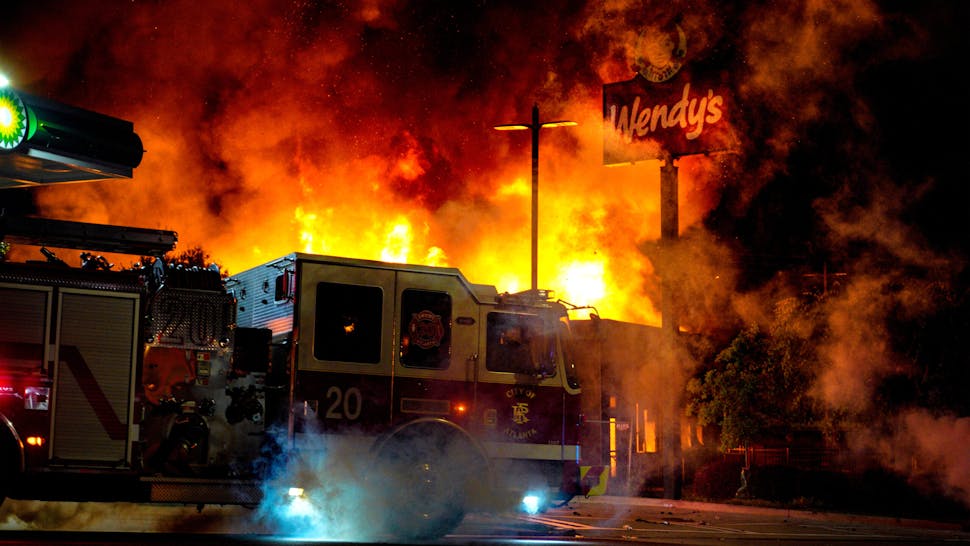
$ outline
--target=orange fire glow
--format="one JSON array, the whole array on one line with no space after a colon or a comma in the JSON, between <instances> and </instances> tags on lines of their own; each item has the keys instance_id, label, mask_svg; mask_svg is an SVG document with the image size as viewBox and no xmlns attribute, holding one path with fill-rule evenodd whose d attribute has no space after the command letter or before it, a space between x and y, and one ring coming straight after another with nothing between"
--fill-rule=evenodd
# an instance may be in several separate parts
<instances>
[{"instance_id":1,"label":"orange fire glow","mask_svg":"<svg viewBox=\"0 0 970 546\"><path fill-rule=\"evenodd\" d=\"M293 29L294 19L268 19L257 3L243 11L215 5L182 12L177 2L160 6L133 4L118 14L126 23L99 37L100 51L114 59L110 76L95 58L84 66L88 81L112 82L96 92L79 87L62 100L132 121L147 150L131 182L107 181L39 189L35 199L42 215L55 218L176 230L180 249L199 246L231 275L294 251L459 268L469 280L512 292L529 288L531 187L529 132L495 132L491 126L527 116L533 100L541 104L544 119L573 119L579 126L543 130L540 148L539 285L572 304L594 306L603 317L659 325L659 305L646 295L655 268L636 246L659 237L659 162L612 168L602 166L601 78L631 78L629 67L604 51L595 53L587 77L574 79L533 63L509 63L516 75L487 81L473 95L463 96L449 74L433 72L426 64L401 58L393 11L378 3L346 13L345 26L304 35ZM681 230L695 224L712 204L702 168L681 173ZM46 42L34 53L60 60L72 47L66 39L59 46ZM372 51L361 51L360 32L389 37ZM90 10L75 9L53 22L97 18ZM493 55L512 59L516 45L511 42ZM390 67L378 54L412 65ZM635 40L635 33L617 33L613 39ZM191 43L192 55L175 54ZM587 33L603 22L589 20ZM40 87L44 74L33 75Z\"/></svg>"}]
</instances>

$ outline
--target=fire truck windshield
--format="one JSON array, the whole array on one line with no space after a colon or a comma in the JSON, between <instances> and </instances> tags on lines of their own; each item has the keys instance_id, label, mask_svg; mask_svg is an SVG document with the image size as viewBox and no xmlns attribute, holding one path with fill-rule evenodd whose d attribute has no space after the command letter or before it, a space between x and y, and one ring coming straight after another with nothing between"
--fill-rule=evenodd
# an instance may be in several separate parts
<instances>
[{"instance_id":1,"label":"fire truck windshield","mask_svg":"<svg viewBox=\"0 0 970 546\"><path fill-rule=\"evenodd\" d=\"M575 352L572 346L572 334L569 327L568 317L563 316L559 322L561 346L561 350L563 357L564 366L566 381L569 387L575 389L579 389L580 385L576 363L574 359Z\"/></svg>"},{"instance_id":2,"label":"fire truck windshield","mask_svg":"<svg viewBox=\"0 0 970 546\"><path fill-rule=\"evenodd\" d=\"M547 328L544 321L538 316L512 313L493 312L487 315L487 337L486 368L491 371L508 372L546 377L554 376L556 371L556 355L555 330Z\"/></svg>"}]
</instances>

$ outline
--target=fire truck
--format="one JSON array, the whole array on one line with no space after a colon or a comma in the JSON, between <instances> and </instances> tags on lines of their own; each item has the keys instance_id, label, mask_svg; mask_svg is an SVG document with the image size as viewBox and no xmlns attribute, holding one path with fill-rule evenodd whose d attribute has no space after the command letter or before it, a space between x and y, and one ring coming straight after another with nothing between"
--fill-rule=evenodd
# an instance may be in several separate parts
<instances>
[{"instance_id":1,"label":"fire truck","mask_svg":"<svg viewBox=\"0 0 970 546\"><path fill-rule=\"evenodd\" d=\"M494 286L470 283L458 269L292 253L225 279L217 270L176 266L159 260L123 271L84 251L80 267L72 267L43 246L45 259L0 263L0 487L8 497L208 504L285 502L305 485L289 482L276 499L266 487L278 461L313 456L313 446L342 447L366 463L367 483L385 505L387 530L403 537L439 536L458 524L466 511L484 509L498 491L562 501L588 490L580 466L580 390L570 350L568 308L544 291L500 295ZM0 233L11 241L100 248L135 253L175 246L173 232L0 216Z\"/></svg>"},{"instance_id":2,"label":"fire truck","mask_svg":"<svg viewBox=\"0 0 970 546\"><path fill-rule=\"evenodd\" d=\"M470 283L458 269L401 264L293 253L229 278L226 288L236 301L236 325L269 335L272 352L269 375L276 369L287 370L287 437L297 442L323 435L332 442L353 441L374 458L370 467L385 475L378 482L383 494L392 498L386 512L395 515L392 527L412 536L456 524L465 508L489 496L483 485L566 500L579 491L579 383L570 353L567 308L544 291L500 295L493 286Z\"/></svg>"}]
</instances>

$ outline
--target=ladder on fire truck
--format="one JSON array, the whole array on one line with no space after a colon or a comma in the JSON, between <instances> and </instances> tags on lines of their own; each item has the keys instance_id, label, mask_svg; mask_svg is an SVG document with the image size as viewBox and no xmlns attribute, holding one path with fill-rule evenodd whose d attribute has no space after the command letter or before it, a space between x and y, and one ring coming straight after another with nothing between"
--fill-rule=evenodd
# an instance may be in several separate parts
<instances>
[{"instance_id":1,"label":"ladder on fire truck","mask_svg":"<svg viewBox=\"0 0 970 546\"><path fill-rule=\"evenodd\" d=\"M21 216L11 216L0 210L0 241L24 245L45 246L146 256L159 256L174 249L177 242L177 233L173 231L156 229L90 223Z\"/></svg>"}]
</instances>

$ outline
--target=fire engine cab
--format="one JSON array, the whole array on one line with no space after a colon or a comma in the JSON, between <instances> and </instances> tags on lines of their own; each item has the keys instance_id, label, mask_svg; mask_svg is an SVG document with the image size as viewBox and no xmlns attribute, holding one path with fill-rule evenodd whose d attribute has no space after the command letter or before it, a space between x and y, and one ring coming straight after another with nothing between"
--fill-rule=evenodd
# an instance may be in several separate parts
<instances>
[{"instance_id":1,"label":"fire engine cab","mask_svg":"<svg viewBox=\"0 0 970 546\"><path fill-rule=\"evenodd\" d=\"M460 516L466 506L482 496L481 486L496 486L502 490L532 491L566 500L578 491L579 431L579 387L569 351L567 308L549 300L548 293L499 294L493 286L470 283L458 269L399 264L294 253L231 277L226 286L236 302L238 326L270 333L273 350L269 377L278 369L289 370L289 413L273 420L288 419L289 437L299 445L302 438L322 434L332 442L359 442L374 459L374 467L391 473L388 489L403 497L392 511L400 515L392 525L411 534L416 521L431 529ZM415 513L402 512L402 506L414 506Z\"/></svg>"}]
</instances>

